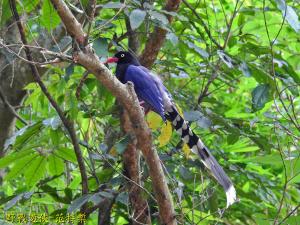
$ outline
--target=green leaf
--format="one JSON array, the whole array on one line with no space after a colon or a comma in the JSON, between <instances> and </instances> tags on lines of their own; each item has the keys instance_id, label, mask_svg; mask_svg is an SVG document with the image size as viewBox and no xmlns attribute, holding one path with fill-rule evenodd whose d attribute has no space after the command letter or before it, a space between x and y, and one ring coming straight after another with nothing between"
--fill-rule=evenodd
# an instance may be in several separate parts
<instances>
[{"instance_id":1,"label":"green leaf","mask_svg":"<svg viewBox=\"0 0 300 225\"><path fill-rule=\"evenodd\" d=\"M41 23L49 32L55 28L61 23L60 18L53 6L51 2L48 0L44 0L46 1L43 1L42 11L40 21Z\"/></svg>"},{"instance_id":2,"label":"green leaf","mask_svg":"<svg viewBox=\"0 0 300 225\"><path fill-rule=\"evenodd\" d=\"M130 140L130 139L129 135L127 135L119 141L115 146L116 149L119 154L122 154L125 150Z\"/></svg>"},{"instance_id":3,"label":"green leaf","mask_svg":"<svg viewBox=\"0 0 300 225\"><path fill-rule=\"evenodd\" d=\"M67 68L66 66L64 80L67 82L72 74L74 73L74 67L75 67L74 63L71 63Z\"/></svg>"},{"instance_id":4,"label":"green leaf","mask_svg":"<svg viewBox=\"0 0 300 225\"><path fill-rule=\"evenodd\" d=\"M44 175L46 171L46 158L43 156L39 156L32 160L31 162L26 168L24 172L25 180L26 180L26 184L30 187L34 186Z\"/></svg>"},{"instance_id":5,"label":"green leaf","mask_svg":"<svg viewBox=\"0 0 300 225\"><path fill-rule=\"evenodd\" d=\"M62 159L58 157L54 156L56 155L52 155L48 157L48 163L49 171L52 176L57 175L58 175L64 172L64 163Z\"/></svg>"},{"instance_id":6,"label":"green leaf","mask_svg":"<svg viewBox=\"0 0 300 225\"><path fill-rule=\"evenodd\" d=\"M180 166L179 169L179 173L181 177L185 180L192 180L194 176L193 175L189 169L183 166Z\"/></svg>"},{"instance_id":7,"label":"green leaf","mask_svg":"<svg viewBox=\"0 0 300 225\"><path fill-rule=\"evenodd\" d=\"M208 58L209 56L209 54L203 49L199 47L193 43L189 41L184 41L184 42L189 48L193 50L197 53L204 58Z\"/></svg>"},{"instance_id":8,"label":"green leaf","mask_svg":"<svg viewBox=\"0 0 300 225\"><path fill-rule=\"evenodd\" d=\"M199 120L203 115L200 111L186 111L185 113L184 111L184 116L185 120L192 122Z\"/></svg>"},{"instance_id":9,"label":"green leaf","mask_svg":"<svg viewBox=\"0 0 300 225\"><path fill-rule=\"evenodd\" d=\"M49 130L49 134L51 141L52 142L54 146L58 147L59 145L60 138L62 137L62 132L54 130Z\"/></svg>"},{"instance_id":10,"label":"green leaf","mask_svg":"<svg viewBox=\"0 0 300 225\"><path fill-rule=\"evenodd\" d=\"M234 133L227 135L227 141L228 145L232 145L236 143L239 139L239 133Z\"/></svg>"},{"instance_id":11,"label":"green leaf","mask_svg":"<svg viewBox=\"0 0 300 225\"><path fill-rule=\"evenodd\" d=\"M26 11L26 12L30 13L31 11L35 9L35 8L40 2L40 0L24 0L22 1L23 5L23 6Z\"/></svg>"},{"instance_id":12,"label":"green leaf","mask_svg":"<svg viewBox=\"0 0 300 225\"><path fill-rule=\"evenodd\" d=\"M102 8L109 8L114 9L121 8L125 6L123 3L117 2L108 2L108 3L103 5Z\"/></svg>"},{"instance_id":13,"label":"green leaf","mask_svg":"<svg viewBox=\"0 0 300 225\"><path fill-rule=\"evenodd\" d=\"M57 202L68 204L71 202L58 195L58 193L57 188L52 187L46 184L41 186L40 185L40 189L44 191L43 192L48 194Z\"/></svg>"},{"instance_id":14,"label":"green leaf","mask_svg":"<svg viewBox=\"0 0 300 225\"><path fill-rule=\"evenodd\" d=\"M69 107L70 112L70 116L72 119L76 119L78 114L78 102L76 97L72 94L69 95L70 107L69 105L70 109Z\"/></svg>"},{"instance_id":15,"label":"green leaf","mask_svg":"<svg viewBox=\"0 0 300 225\"><path fill-rule=\"evenodd\" d=\"M3 15L0 18L0 26L2 27L11 16L12 16L10 8L9 1L7 0L1 0L0 3L0 4L2 7L2 9L0 15Z\"/></svg>"},{"instance_id":16,"label":"green leaf","mask_svg":"<svg viewBox=\"0 0 300 225\"><path fill-rule=\"evenodd\" d=\"M137 29L143 22L145 18L146 14L146 12L142 10L138 9L134 9L130 14L129 18L131 27L133 30Z\"/></svg>"},{"instance_id":17,"label":"green leaf","mask_svg":"<svg viewBox=\"0 0 300 225\"><path fill-rule=\"evenodd\" d=\"M110 22L112 21L108 20L101 20L99 19L95 21L95 29L99 30L100 29L107 29L116 28L116 25Z\"/></svg>"},{"instance_id":18,"label":"green leaf","mask_svg":"<svg viewBox=\"0 0 300 225\"><path fill-rule=\"evenodd\" d=\"M71 203L72 199L72 194L73 196L72 189L68 188L65 188L64 191L65 195L65 199Z\"/></svg>"},{"instance_id":19,"label":"green leaf","mask_svg":"<svg viewBox=\"0 0 300 225\"><path fill-rule=\"evenodd\" d=\"M128 205L129 200L129 196L127 192L123 192L119 194L116 199L116 202L119 202L125 205Z\"/></svg>"},{"instance_id":20,"label":"green leaf","mask_svg":"<svg viewBox=\"0 0 300 225\"><path fill-rule=\"evenodd\" d=\"M76 156L73 149L65 148L61 148L57 149L54 153L56 156L60 157L65 160L67 160L71 162L76 163L77 161Z\"/></svg>"},{"instance_id":21,"label":"green leaf","mask_svg":"<svg viewBox=\"0 0 300 225\"><path fill-rule=\"evenodd\" d=\"M270 86L267 84L261 84L263 85L258 85L252 92L252 107L253 111L257 111L263 108L268 101L270 101Z\"/></svg>"},{"instance_id":22,"label":"green leaf","mask_svg":"<svg viewBox=\"0 0 300 225\"><path fill-rule=\"evenodd\" d=\"M269 151L273 146L272 147L272 142L270 142L267 138L263 136L258 133L258 134L255 135L257 136L250 136L249 138L258 146L263 150Z\"/></svg>"},{"instance_id":23,"label":"green leaf","mask_svg":"<svg viewBox=\"0 0 300 225\"><path fill-rule=\"evenodd\" d=\"M103 197L109 199L113 199L114 197L115 196L111 193L103 191L96 193Z\"/></svg>"},{"instance_id":24,"label":"green leaf","mask_svg":"<svg viewBox=\"0 0 300 225\"><path fill-rule=\"evenodd\" d=\"M247 77L250 77L251 75L250 71L246 63L245 62L241 62L239 65L239 67L238 67L241 72Z\"/></svg>"},{"instance_id":25,"label":"green leaf","mask_svg":"<svg viewBox=\"0 0 300 225\"><path fill-rule=\"evenodd\" d=\"M271 89L269 90L273 90L275 85L274 81L271 75L262 69L253 64L248 64L248 67L250 70L252 78L253 76L257 82L263 84L269 84Z\"/></svg>"},{"instance_id":26,"label":"green leaf","mask_svg":"<svg viewBox=\"0 0 300 225\"><path fill-rule=\"evenodd\" d=\"M261 225L266 225L270 223L266 222L269 220L268 216L264 214L256 213L254 214L253 215L253 219L254 219L256 223L254 224Z\"/></svg>"},{"instance_id":27,"label":"green leaf","mask_svg":"<svg viewBox=\"0 0 300 225\"><path fill-rule=\"evenodd\" d=\"M0 159L0 168L3 168L9 165L14 163L16 160L21 159L25 156L28 156L35 153L36 152L32 149L27 149L17 152L11 153L6 155Z\"/></svg>"},{"instance_id":28,"label":"green leaf","mask_svg":"<svg viewBox=\"0 0 300 225\"><path fill-rule=\"evenodd\" d=\"M27 192L19 194L12 199L5 205L4 210L6 211L13 207L15 205L21 200L27 200L32 196L34 192Z\"/></svg>"},{"instance_id":29,"label":"green leaf","mask_svg":"<svg viewBox=\"0 0 300 225\"><path fill-rule=\"evenodd\" d=\"M248 158L244 161L256 163L264 165L272 165L280 167L282 167L282 161L280 155L274 153L274 154L258 156L249 158Z\"/></svg>"},{"instance_id":30,"label":"green leaf","mask_svg":"<svg viewBox=\"0 0 300 225\"><path fill-rule=\"evenodd\" d=\"M149 15L151 16L151 19L155 19L157 20L164 25L167 25L169 22L166 16L163 14L156 11L149 11Z\"/></svg>"},{"instance_id":31,"label":"green leaf","mask_svg":"<svg viewBox=\"0 0 300 225\"><path fill-rule=\"evenodd\" d=\"M14 161L14 165L13 166L10 170L5 177L6 180L9 180L17 177L23 173L30 165L35 159L39 157L37 154L30 154L18 159L19 160Z\"/></svg>"},{"instance_id":32,"label":"green leaf","mask_svg":"<svg viewBox=\"0 0 300 225\"><path fill-rule=\"evenodd\" d=\"M300 215L294 215L296 216L291 216L286 220L284 224L293 225L299 225L300 219Z\"/></svg>"},{"instance_id":33,"label":"green leaf","mask_svg":"<svg viewBox=\"0 0 300 225\"><path fill-rule=\"evenodd\" d=\"M96 205L100 203L103 199L104 198L100 196L99 193L95 193L90 199L91 203L92 201L94 205Z\"/></svg>"},{"instance_id":34,"label":"green leaf","mask_svg":"<svg viewBox=\"0 0 300 225\"><path fill-rule=\"evenodd\" d=\"M300 24L298 19L298 15L297 14L293 8L289 6L287 6L285 0L275 0L276 3L279 10L281 10L283 15L291 27L297 32L299 32L300 28Z\"/></svg>"},{"instance_id":35,"label":"green leaf","mask_svg":"<svg viewBox=\"0 0 300 225\"><path fill-rule=\"evenodd\" d=\"M149 128L151 128L153 130L157 129L161 127L162 120L160 116L158 114L151 111L151 112L148 113L146 118Z\"/></svg>"},{"instance_id":36,"label":"green leaf","mask_svg":"<svg viewBox=\"0 0 300 225\"><path fill-rule=\"evenodd\" d=\"M15 148L20 148L28 141L39 132L41 127L42 127L42 123L40 122L38 122L31 125L28 125L24 127L15 133L15 134L5 141L4 147L5 151L10 145L14 145Z\"/></svg>"},{"instance_id":37,"label":"green leaf","mask_svg":"<svg viewBox=\"0 0 300 225\"><path fill-rule=\"evenodd\" d=\"M108 55L108 39L106 38L102 38L100 37L98 38L94 41L93 46L97 55L97 56L102 57L107 57Z\"/></svg>"},{"instance_id":38,"label":"green leaf","mask_svg":"<svg viewBox=\"0 0 300 225\"><path fill-rule=\"evenodd\" d=\"M73 201L72 202L70 206L69 206L67 211L69 212L67 213L71 213L77 210L78 209L87 202L88 202L93 195L91 194L88 194L81 196Z\"/></svg>"},{"instance_id":39,"label":"green leaf","mask_svg":"<svg viewBox=\"0 0 300 225\"><path fill-rule=\"evenodd\" d=\"M4 208L5 211L9 210L9 209L15 205L16 205L17 202L23 198L23 194L23 193L16 196L7 203Z\"/></svg>"},{"instance_id":40,"label":"green leaf","mask_svg":"<svg viewBox=\"0 0 300 225\"><path fill-rule=\"evenodd\" d=\"M175 46L178 44L178 40L179 41L177 36L173 33L169 32L166 37L166 39L170 41L174 47Z\"/></svg>"},{"instance_id":41,"label":"green leaf","mask_svg":"<svg viewBox=\"0 0 300 225\"><path fill-rule=\"evenodd\" d=\"M270 48L265 46L263 46L249 42L245 43L247 44L242 45L241 50L242 51L244 52L245 51L253 54L257 56L266 55L264 54L269 54L270 52Z\"/></svg>"}]
</instances>

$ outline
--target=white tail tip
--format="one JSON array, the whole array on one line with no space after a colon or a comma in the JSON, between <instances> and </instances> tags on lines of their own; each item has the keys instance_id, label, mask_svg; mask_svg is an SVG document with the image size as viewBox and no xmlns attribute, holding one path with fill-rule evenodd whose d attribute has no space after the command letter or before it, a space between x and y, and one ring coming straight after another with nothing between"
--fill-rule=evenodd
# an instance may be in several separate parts
<instances>
[{"instance_id":1,"label":"white tail tip","mask_svg":"<svg viewBox=\"0 0 300 225\"><path fill-rule=\"evenodd\" d=\"M230 205L234 204L234 203L239 200L237 200L236 191L233 185L232 186L231 185L227 191L226 190L227 203L226 207L227 209Z\"/></svg>"}]
</instances>

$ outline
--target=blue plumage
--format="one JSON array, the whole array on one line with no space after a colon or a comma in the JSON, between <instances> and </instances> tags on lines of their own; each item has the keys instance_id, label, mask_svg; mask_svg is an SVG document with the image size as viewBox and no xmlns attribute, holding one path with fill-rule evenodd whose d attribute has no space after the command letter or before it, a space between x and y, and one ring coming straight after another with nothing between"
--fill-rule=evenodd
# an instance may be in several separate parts
<instances>
[{"instance_id":1,"label":"blue plumage","mask_svg":"<svg viewBox=\"0 0 300 225\"><path fill-rule=\"evenodd\" d=\"M144 102L150 106L151 110L155 111L157 113L162 117L165 122L166 119L164 113L163 98L162 94L159 89L159 88L152 75L146 72L148 70L143 70L142 66L129 65L125 73L124 79L124 83L129 81L133 83L135 91L140 100L144 101Z\"/></svg>"},{"instance_id":2,"label":"blue plumage","mask_svg":"<svg viewBox=\"0 0 300 225\"><path fill-rule=\"evenodd\" d=\"M198 155L200 159L219 183L224 188L227 199L227 207L237 201L236 192L234 187L231 181L217 161L200 139L190 128L187 122L179 114L173 102L170 94L159 78L151 73L148 69L140 65L139 61L134 56L128 52L118 52L115 57L107 59L107 63L117 62L116 77L123 83L132 82L137 96L141 102L144 102L143 106L146 112L150 109L159 114L164 121L169 120L172 124L174 128L181 137L182 140L190 147L191 151Z\"/></svg>"}]
</instances>

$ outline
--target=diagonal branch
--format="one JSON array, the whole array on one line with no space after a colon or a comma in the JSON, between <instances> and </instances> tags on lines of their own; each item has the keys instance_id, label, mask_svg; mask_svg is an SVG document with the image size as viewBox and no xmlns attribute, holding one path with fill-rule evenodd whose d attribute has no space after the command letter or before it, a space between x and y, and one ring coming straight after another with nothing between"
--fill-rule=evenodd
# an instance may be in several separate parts
<instances>
[{"instance_id":1,"label":"diagonal branch","mask_svg":"<svg viewBox=\"0 0 300 225\"><path fill-rule=\"evenodd\" d=\"M5 107L7 107L12 114L25 125L29 124L20 116L18 114L15 110L15 109L7 100L0 87L0 98L2 101Z\"/></svg>"},{"instance_id":2,"label":"diagonal branch","mask_svg":"<svg viewBox=\"0 0 300 225\"><path fill-rule=\"evenodd\" d=\"M65 2L60 0L51 0L52 3L60 17L64 25L69 24L66 27L67 32L73 37L74 37L77 42L81 45L83 45L84 44L86 35L83 30L81 25L69 9Z\"/></svg>"},{"instance_id":3,"label":"diagonal branch","mask_svg":"<svg viewBox=\"0 0 300 225\"><path fill-rule=\"evenodd\" d=\"M155 27L153 32L151 33L149 38L146 44L143 52L141 56L140 55L140 60L141 64L147 67L151 67L156 59L159 52L165 40L167 32L168 31L160 27ZM167 0L167 2L164 8L164 10L171 12L175 12L178 10L181 0ZM172 22L173 18L171 15L167 15L170 24Z\"/></svg>"},{"instance_id":4,"label":"diagonal branch","mask_svg":"<svg viewBox=\"0 0 300 225\"><path fill-rule=\"evenodd\" d=\"M222 47L213 37L209 29L201 17L196 11L186 0L182 0L182 1L192 12L197 18L203 27L209 38L219 49L222 49Z\"/></svg>"},{"instance_id":5,"label":"diagonal branch","mask_svg":"<svg viewBox=\"0 0 300 225\"><path fill-rule=\"evenodd\" d=\"M93 73L98 80L115 96L127 111L131 122L134 125L133 130L137 138L137 146L142 152L149 169L149 173L152 180L152 184L157 201L158 202L159 212L162 224L174 225L176 224L174 208L171 197L159 158L156 150L152 148L151 132L145 120L132 84L125 85L120 82L116 77L112 75L111 71L101 63L96 55L87 47L86 47L84 52L80 51L74 53L74 61L86 68L89 72ZM69 18L64 18L70 15L71 18L76 19L71 14L70 10L66 7L62 7L59 5L65 3L61 0L51 0L55 7L56 8L64 8L65 12L60 12L59 15L64 14L62 20L68 31L70 30L70 25L75 30L81 29L79 23ZM84 39L85 34L82 34L76 37L80 40ZM75 23L79 27L73 27Z\"/></svg>"},{"instance_id":6,"label":"diagonal branch","mask_svg":"<svg viewBox=\"0 0 300 225\"><path fill-rule=\"evenodd\" d=\"M125 110L121 110L121 116L120 114L121 121L121 125L123 132L132 137L127 145L126 149L123 154L124 175L129 178L126 186L129 194L129 201L131 205L132 212L130 218L133 225L146 224L151 224L151 215L149 206L147 200L143 195L143 188L141 188L141 178L140 157L140 153L136 146L136 138L133 133L132 124L128 116L128 114ZM136 54L139 50L140 46L139 36L136 31L132 30L129 19L126 16L125 20L128 36L128 49Z\"/></svg>"},{"instance_id":7,"label":"diagonal branch","mask_svg":"<svg viewBox=\"0 0 300 225\"><path fill-rule=\"evenodd\" d=\"M151 133L145 120L132 84L130 83L126 85L119 82L116 77L112 75L111 71L100 62L95 54L91 53L76 52L74 55L74 59L88 70L95 75L98 80L116 97L127 111L132 124L134 124L133 130L137 138L137 146L142 152L148 166L155 195L158 203L160 216L163 224L176 224L175 215L171 197L160 162L159 157L155 149L152 148L152 142Z\"/></svg>"},{"instance_id":8,"label":"diagonal branch","mask_svg":"<svg viewBox=\"0 0 300 225\"><path fill-rule=\"evenodd\" d=\"M139 163L140 155L136 148L136 139L132 137L132 140L128 144L123 154L124 171L125 175L129 178L128 187L129 197L130 203L132 207L132 225L145 224L151 224L150 210L147 201L143 196L143 190L140 186L141 184L140 165ZM125 133L130 134L133 132L133 128L127 113L123 111L121 116L121 120L122 128Z\"/></svg>"}]
</instances>

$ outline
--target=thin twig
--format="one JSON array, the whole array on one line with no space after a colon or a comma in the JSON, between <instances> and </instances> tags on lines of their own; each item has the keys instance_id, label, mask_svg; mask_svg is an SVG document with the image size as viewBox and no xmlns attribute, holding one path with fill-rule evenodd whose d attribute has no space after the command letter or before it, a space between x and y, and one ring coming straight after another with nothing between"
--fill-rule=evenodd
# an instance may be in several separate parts
<instances>
[{"instance_id":1,"label":"thin twig","mask_svg":"<svg viewBox=\"0 0 300 225\"><path fill-rule=\"evenodd\" d=\"M12 114L25 125L28 125L28 123L20 116L18 114L15 110L13 106L8 102L4 94L0 88L0 98L5 106L9 109Z\"/></svg>"},{"instance_id":2,"label":"thin twig","mask_svg":"<svg viewBox=\"0 0 300 225\"><path fill-rule=\"evenodd\" d=\"M299 207L300 209L300 204L298 205L289 213L288 214L285 218L281 221L280 222L278 225L282 224L294 213L298 210Z\"/></svg>"},{"instance_id":3,"label":"thin twig","mask_svg":"<svg viewBox=\"0 0 300 225\"><path fill-rule=\"evenodd\" d=\"M88 43L88 41L90 33L94 18L96 9L96 0L90 0L89 2L89 6L88 10L89 9L87 14L89 15L87 15L88 23L89 23L88 26L87 34L85 42L86 42L85 45L89 44Z\"/></svg>"},{"instance_id":4,"label":"thin twig","mask_svg":"<svg viewBox=\"0 0 300 225\"><path fill-rule=\"evenodd\" d=\"M24 47L29 48L31 48L39 50L41 54L45 54L54 56L61 60L72 61L72 57L63 53L55 52L49 50L41 47L35 46L18 44L14 44L6 45L0 40L0 46L7 50L10 53L14 55L21 60L27 63L38 66L42 66L47 64L51 64L58 63L57 59L49 60L51 61L41 62L31 61L21 56L20 55L21 49L22 51ZM19 52L17 53L8 47L13 47L15 46L20 46ZM61 62L60 60L59 62Z\"/></svg>"},{"instance_id":5,"label":"thin twig","mask_svg":"<svg viewBox=\"0 0 300 225\"><path fill-rule=\"evenodd\" d=\"M90 46L84 46L83 51L77 51L73 53L74 61L84 67L89 71L116 97L128 112L129 118L134 125L133 130L137 138L137 146L143 153L146 162L149 168L149 173L152 180L152 184L156 199L158 204L161 223L172 225L177 224L171 196L169 190L163 171L159 162L159 157L156 151L152 147L152 136L147 124L144 119L144 115L140 107L134 88L132 84L122 84L111 72L104 64L100 62L98 57L93 52ZM75 30L82 30L81 26L76 20L70 11L69 8L64 6L65 4L63 0L51 0L55 8L60 10L58 13L62 21L70 34L74 34ZM86 33L77 34L77 39L82 40L86 37ZM174 0L168 0L169 4L174 3Z\"/></svg>"},{"instance_id":6,"label":"thin twig","mask_svg":"<svg viewBox=\"0 0 300 225\"><path fill-rule=\"evenodd\" d=\"M214 80L218 77L218 71L220 67L221 61L220 59L219 59L216 66L214 68L212 72L212 74L206 84L203 90L202 92L201 90L201 93L198 98L198 104L200 104L202 102L203 98L207 97L209 95L208 92L209 87Z\"/></svg>"},{"instance_id":7,"label":"thin twig","mask_svg":"<svg viewBox=\"0 0 300 225\"><path fill-rule=\"evenodd\" d=\"M281 212L284 201L284 199L286 195L287 188L288 182L287 175L287 171L285 163L284 158L281 147L280 146L280 142L276 133L276 128L274 123L274 132L276 137L278 150L280 154L281 159L284 169L284 183L283 192L278 209L276 215L275 219L274 220L273 225L277 224L278 219L280 212Z\"/></svg>"},{"instance_id":8,"label":"thin twig","mask_svg":"<svg viewBox=\"0 0 300 225\"><path fill-rule=\"evenodd\" d=\"M237 0L235 6L233 13L227 26L227 31L224 43L222 47L223 51L225 49L228 43L230 37L231 31L232 26L234 19L235 18L238 11L237 7L239 2L239 0ZM244 1L240 4L242 5Z\"/></svg>"},{"instance_id":9,"label":"thin twig","mask_svg":"<svg viewBox=\"0 0 300 225\"><path fill-rule=\"evenodd\" d=\"M82 194L88 194L88 182L86 170L83 158L74 127L73 122L67 119L64 113L50 94L48 90L41 79L39 72L35 65L29 64L33 77L40 87L42 91L58 114L61 120L65 127L68 132L72 142L79 167L82 183ZM25 33L24 28L20 20L20 17L17 10L15 0L9 0L10 5L13 16L17 23L22 43L23 43L26 56L29 61L33 61L30 48L26 47L27 41ZM81 210L83 214L84 213L86 206L84 205Z\"/></svg>"},{"instance_id":10,"label":"thin twig","mask_svg":"<svg viewBox=\"0 0 300 225\"><path fill-rule=\"evenodd\" d=\"M209 38L217 47L217 48L222 49L222 47L214 38L211 33L209 29L201 17L196 11L186 0L182 0L182 1L193 13L197 18L203 27Z\"/></svg>"},{"instance_id":11,"label":"thin twig","mask_svg":"<svg viewBox=\"0 0 300 225\"><path fill-rule=\"evenodd\" d=\"M274 62L274 57L273 46L281 31L284 23L287 11L287 3L285 6L285 12L283 17L283 21L279 30L274 39L271 41L269 30L267 23L265 8L265 0L263 0L263 11L264 23L267 35L269 41L271 58L271 66L272 77L274 81L275 85L276 92L279 94L279 100L281 103L286 113L290 120L290 122L292 122L297 129L298 130L300 131L300 125L299 127L296 121L295 123L295 121L290 114L281 96L280 95L280 91L278 85L277 79L276 78ZM275 98L274 101L275 103Z\"/></svg>"}]
</instances>

